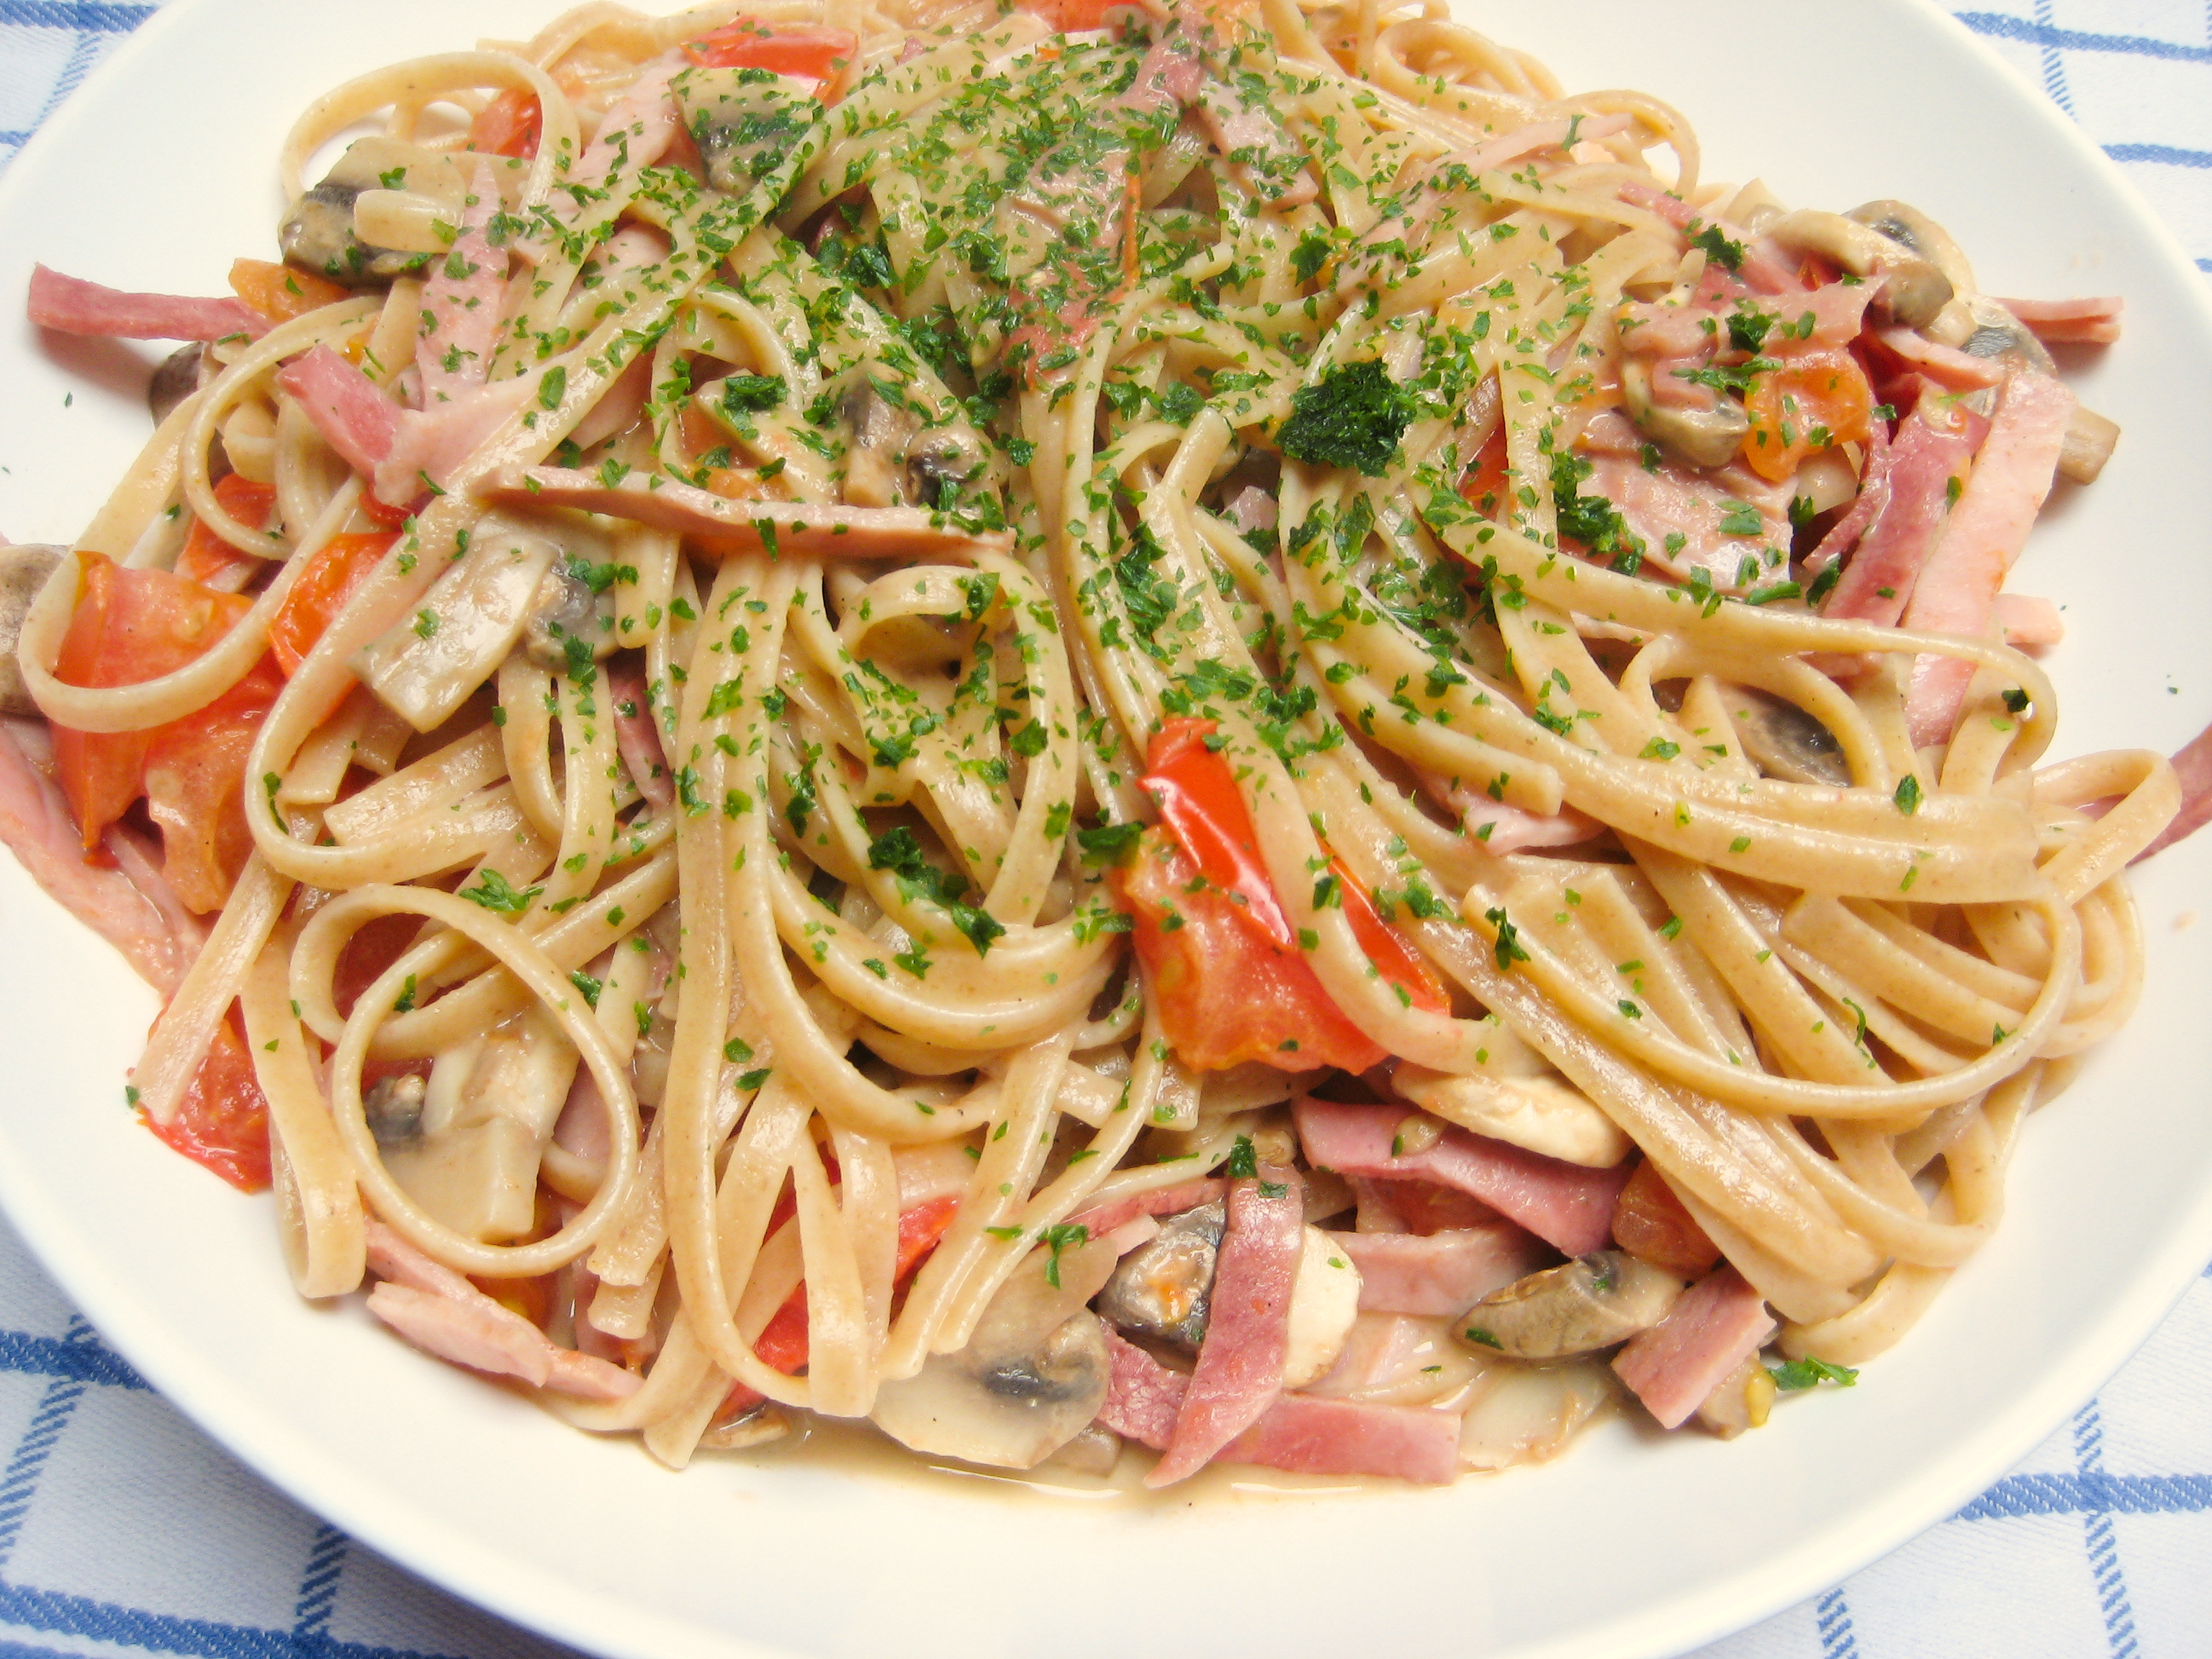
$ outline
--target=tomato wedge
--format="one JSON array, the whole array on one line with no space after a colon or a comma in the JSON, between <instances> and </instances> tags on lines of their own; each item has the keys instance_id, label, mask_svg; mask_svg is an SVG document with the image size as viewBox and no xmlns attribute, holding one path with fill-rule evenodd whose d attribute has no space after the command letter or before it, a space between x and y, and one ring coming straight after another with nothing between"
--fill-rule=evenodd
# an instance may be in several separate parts
<instances>
[{"instance_id":1,"label":"tomato wedge","mask_svg":"<svg viewBox=\"0 0 2212 1659\"><path fill-rule=\"evenodd\" d=\"M196 517L176 560L173 574L229 592L244 585L244 580L269 562L234 547ZM266 526L274 510L276 494L273 486L257 483L234 471L216 483L214 492L218 504L236 521L252 529Z\"/></svg>"},{"instance_id":2,"label":"tomato wedge","mask_svg":"<svg viewBox=\"0 0 2212 1659\"><path fill-rule=\"evenodd\" d=\"M200 913L220 908L252 848L242 802L243 767L255 732L283 684L267 657L210 706L167 725L137 732L88 734L57 726L53 731L58 775L88 850L98 846L102 833L143 794L163 834L165 877L186 906ZM78 604L63 641L55 672L65 684L108 688L140 683L170 673L204 655L252 607L248 598L215 591L167 571L119 568L100 554L84 555Z\"/></svg>"},{"instance_id":3,"label":"tomato wedge","mask_svg":"<svg viewBox=\"0 0 2212 1659\"><path fill-rule=\"evenodd\" d=\"M367 580L397 538L396 532L340 534L331 538L299 574L270 623L270 649L285 676L292 674L356 590Z\"/></svg>"},{"instance_id":4,"label":"tomato wedge","mask_svg":"<svg viewBox=\"0 0 2212 1659\"><path fill-rule=\"evenodd\" d=\"M170 1122L160 1125L142 1112L142 1121L162 1141L249 1194L266 1189L271 1178L266 1100L259 1087L249 1052L228 1019L218 1024L206 1057Z\"/></svg>"},{"instance_id":5,"label":"tomato wedge","mask_svg":"<svg viewBox=\"0 0 2212 1659\"><path fill-rule=\"evenodd\" d=\"M538 150L542 122L538 101L533 94L523 89L508 89L495 96L471 122L467 149L479 152L520 159L534 159Z\"/></svg>"},{"instance_id":6,"label":"tomato wedge","mask_svg":"<svg viewBox=\"0 0 2212 1659\"><path fill-rule=\"evenodd\" d=\"M843 30L808 26L775 26L742 16L732 22L684 45L681 50L695 63L706 67L750 67L826 83L834 79L857 53L857 36Z\"/></svg>"},{"instance_id":7,"label":"tomato wedge","mask_svg":"<svg viewBox=\"0 0 2212 1659\"><path fill-rule=\"evenodd\" d=\"M1180 717L1169 722L1152 743L1144 786L1159 800L1164 829L1146 832L1132 860L1113 872L1116 894L1133 914L1134 944L1153 981L1168 1038L1187 1063L1200 1070L1218 1070L1255 1060L1294 1072L1325 1066L1360 1072L1382 1060L1388 1052L1358 1028L1327 994L1297 944L1257 849L1251 820L1228 763L1205 744L1216 728L1211 720ZM1443 986L1401 933L1382 921L1355 876L1332 855L1329 872L1358 940L1380 973L1414 1006L1438 1012L1449 1006Z\"/></svg>"},{"instance_id":8,"label":"tomato wedge","mask_svg":"<svg viewBox=\"0 0 2212 1659\"><path fill-rule=\"evenodd\" d=\"M1874 395L1865 373L1848 349L1812 351L1784 360L1781 367L1756 376L1745 399L1752 427L1742 445L1745 459L1753 470L1772 483L1790 477L1806 458L1845 442L1863 442L1869 435Z\"/></svg>"},{"instance_id":9,"label":"tomato wedge","mask_svg":"<svg viewBox=\"0 0 2212 1659\"><path fill-rule=\"evenodd\" d=\"M248 307L275 324L280 324L351 297L349 290L326 278L283 264L243 258L234 260L228 276L234 292Z\"/></svg>"}]
</instances>

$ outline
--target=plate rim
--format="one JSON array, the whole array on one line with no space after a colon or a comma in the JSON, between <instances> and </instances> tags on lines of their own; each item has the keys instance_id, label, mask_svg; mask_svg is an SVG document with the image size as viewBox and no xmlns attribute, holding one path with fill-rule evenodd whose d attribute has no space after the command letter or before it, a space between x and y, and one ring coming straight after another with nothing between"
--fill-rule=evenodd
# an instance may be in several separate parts
<instances>
[{"instance_id":1,"label":"plate rim","mask_svg":"<svg viewBox=\"0 0 2212 1659\"><path fill-rule=\"evenodd\" d=\"M624 1659L696 1654L723 1659L808 1659L804 1651L657 1612L579 1585L547 1565L488 1548L456 1522L367 1475L287 1425L259 1413L249 1391L229 1382L217 1364L147 1334L131 1294L88 1261L46 1247L71 1231L64 1206L51 1200L11 1138L0 1133L0 1206L40 1265L130 1364L204 1434L289 1498L427 1582L547 1640ZM1948 1517L2028 1453L2131 1358L2212 1260L2212 1182L2208 1182L2091 1328L2016 1401L1930 1468L1785 1552L1734 1570L1709 1586L1624 1613L1602 1624L1513 1648L1513 1659L1660 1659L1736 1632L1839 1583ZM1994 47L1934 0L1870 0L1906 27L1935 26L1978 60L1985 94L2057 136L2122 207L2208 329L2212 331L2212 283L2118 164L2053 104L2025 84ZM208 14L237 6L242 0L166 0L47 115L0 176L0 223L27 177L42 169L103 88ZM639 0L658 12L669 0Z\"/></svg>"}]
</instances>

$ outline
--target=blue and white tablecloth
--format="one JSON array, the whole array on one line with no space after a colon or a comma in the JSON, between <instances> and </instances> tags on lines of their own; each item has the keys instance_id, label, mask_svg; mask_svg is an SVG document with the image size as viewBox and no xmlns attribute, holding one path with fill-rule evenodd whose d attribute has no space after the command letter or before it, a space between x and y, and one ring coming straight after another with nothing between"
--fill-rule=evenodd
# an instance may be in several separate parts
<instances>
[{"instance_id":1,"label":"blue and white tablecloth","mask_svg":"<svg viewBox=\"0 0 2212 1659\"><path fill-rule=\"evenodd\" d=\"M0 1659L171 1654L220 1659L556 1658L559 1651L427 1586L297 1508L208 1440L147 1388L67 1304L12 1234L0 1226ZM2212 1655L2212 1269L2112 1384L2012 1473L1950 1520L1822 1595L1707 1650L1702 1659L1984 1659L2051 1655L2159 1659ZM2202 269L2212 273L2212 4L2206 0L2020 0L1957 15L2076 119L2124 168ZM155 8L74 0L0 0L0 168L114 43Z\"/></svg>"}]
</instances>

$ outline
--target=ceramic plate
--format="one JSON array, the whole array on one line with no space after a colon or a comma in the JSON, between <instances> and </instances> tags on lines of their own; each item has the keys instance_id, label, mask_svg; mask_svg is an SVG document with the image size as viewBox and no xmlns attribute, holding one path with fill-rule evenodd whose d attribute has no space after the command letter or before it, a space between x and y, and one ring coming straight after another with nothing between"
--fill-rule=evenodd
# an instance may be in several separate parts
<instances>
[{"instance_id":1,"label":"ceramic plate","mask_svg":"<svg viewBox=\"0 0 2212 1659\"><path fill-rule=\"evenodd\" d=\"M797 1456L702 1460L679 1478L626 1442L586 1440L512 1396L407 1352L355 1306L312 1310L289 1291L266 1201L246 1201L157 1145L122 1107L121 1087L155 1004L115 957L0 859L0 1203L106 1336L204 1428L305 1504L428 1577L548 1635L611 1656L939 1656L1117 1659L1129 1650L1275 1659L1396 1650L1620 1659L1680 1650L1808 1595L1948 1513L2019 1456L2118 1366L2212 1253L2211 927L2190 925L2212 873L2210 838L2158 860L2139 879L2151 977L2136 1020L2027 1132L2003 1229L1907 1340L1850 1389L1786 1400L1767 1429L1732 1444L1607 1424L1556 1464L1436 1491L1297 1495L1246 1483L1148 1504L1036 1494L1000 1481L904 1474ZM1895 195L1944 221L1999 295L2124 294L2127 338L2072 376L2085 400L2124 424L2118 459L2094 489L2062 489L2014 583L2064 604L2069 635L2051 664L2064 701L2059 750L2180 744L2211 714L2212 574L2201 544L2212 515L2212 325L2201 281L2102 156L1948 19L1913 0L1775 6L1765 0L1582 0L1577 6L1478 7L1476 22L1551 61L1571 88L1641 87L1692 115L1715 178L1765 177L1785 201L1838 208ZM157 349L40 339L19 319L32 260L123 288L219 294L233 255L273 252L276 149L294 113L319 91L385 61L531 32L556 9L521 0L384 0L375 8L174 0L62 107L0 183L0 528L20 539L70 541L145 436L140 388Z\"/></svg>"}]
</instances>

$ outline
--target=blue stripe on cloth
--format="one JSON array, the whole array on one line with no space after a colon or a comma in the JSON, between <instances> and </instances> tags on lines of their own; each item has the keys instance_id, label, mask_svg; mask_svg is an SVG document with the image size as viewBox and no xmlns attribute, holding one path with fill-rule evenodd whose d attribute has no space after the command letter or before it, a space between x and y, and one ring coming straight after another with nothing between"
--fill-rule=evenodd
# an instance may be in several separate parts
<instances>
[{"instance_id":1,"label":"blue stripe on cloth","mask_svg":"<svg viewBox=\"0 0 2212 1659\"><path fill-rule=\"evenodd\" d=\"M0 0L0 24L106 33L128 33L147 20L157 8L154 5L82 3L77 0Z\"/></svg>"},{"instance_id":2,"label":"blue stripe on cloth","mask_svg":"<svg viewBox=\"0 0 2212 1659\"><path fill-rule=\"evenodd\" d=\"M46 1463L89 1384L78 1377L58 1376L49 1383L4 1472L0 1474L0 1567L9 1559ZM79 1315L71 1316L65 1346L89 1345L97 1341L88 1323Z\"/></svg>"},{"instance_id":3,"label":"blue stripe on cloth","mask_svg":"<svg viewBox=\"0 0 2212 1659\"><path fill-rule=\"evenodd\" d=\"M1816 1626L1821 1647L1821 1659L1857 1659L1859 1651L1854 1626L1843 1589L1839 1586L1820 1596L1815 1607Z\"/></svg>"},{"instance_id":4,"label":"blue stripe on cloth","mask_svg":"<svg viewBox=\"0 0 2212 1659\"><path fill-rule=\"evenodd\" d=\"M2084 1541L2108 1636L2108 1647L2113 1659L2133 1659L2138 1650L2130 1596L2120 1559L2110 1507L2101 1504L2084 1512ZM2101 1476L2104 1433L2098 1401L2093 1400L2075 1416L2074 1435L2079 1474L2086 1481Z\"/></svg>"},{"instance_id":5,"label":"blue stripe on cloth","mask_svg":"<svg viewBox=\"0 0 2212 1659\"><path fill-rule=\"evenodd\" d=\"M148 1386L125 1361L93 1339L80 1341L37 1336L24 1332L0 1329L0 1372L39 1375L135 1389L146 1389Z\"/></svg>"},{"instance_id":6,"label":"blue stripe on cloth","mask_svg":"<svg viewBox=\"0 0 2212 1659\"><path fill-rule=\"evenodd\" d=\"M2200 1513L2212 1509L2212 1475L2155 1475L2116 1476L2100 1472L2090 1474L2045 1474L2008 1476L2000 1480L1954 1517L1969 1521L2091 1512L2100 1510L2125 1514Z\"/></svg>"},{"instance_id":7,"label":"blue stripe on cloth","mask_svg":"<svg viewBox=\"0 0 2212 1659\"><path fill-rule=\"evenodd\" d=\"M325 1642L350 1540L340 1530L324 1522L317 1530L301 1584L293 1632L295 1642Z\"/></svg>"},{"instance_id":8,"label":"blue stripe on cloth","mask_svg":"<svg viewBox=\"0 0 2212 1659\"><path fill-rule=\"evenodd\" d=\"M2157 143L2120 143L2104 146L2106 153L2116 161L2125 162L2148 162L2201 169L2212 168L2212 151L2184 149Z\"/></svg>"},{"instance_id":9,"label":"blue stripe on cloth","mask_svg":"<svg viewBox=\"0 0 2212 1659\"><path fill-rule=\"evenodd\" d=\"M79 1595L0 1584L0 1622L38 1632L143 1648L194 1659L432 1659L418 1652L337 1640L319 1632L301 1637L292 1632L161 1614Z\"/></svg>"},{"instance_id":10,"label":"blue stripe on cloth","mask_svg":"<svg viewBox=\"0 0 2212 1659\"><path fill-rule=\"evenodd\" d=\"M2212 46L2195 46L2142 36L2100 33L2064 28L2001 14L1981 12L1954 13L1960 21L1976 33L2045 48L2101 52L2193 63L2212 63Z\"/></svg>"}]
</instances>

